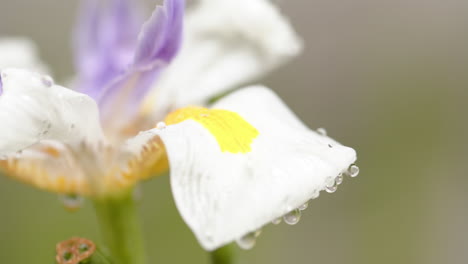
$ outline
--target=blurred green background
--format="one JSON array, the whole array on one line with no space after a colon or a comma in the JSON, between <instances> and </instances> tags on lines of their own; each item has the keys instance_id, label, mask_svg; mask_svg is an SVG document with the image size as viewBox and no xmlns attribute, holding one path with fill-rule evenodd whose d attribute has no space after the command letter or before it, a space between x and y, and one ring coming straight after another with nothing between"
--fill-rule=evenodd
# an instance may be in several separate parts
<instances>
[{"instance_id":1,"label":"blurred green background","mask_svg":"<svg viewBox=\"0 0 468 264\"><path fill-rule=\"evenodd\" d=\"M347 178L335 194L322 193L321 198L311 202L298 226L267 225L253 250L240 252L242 263L349 263L468 263L468 212L467 175L468 119L465 105L468 97L468 1L452 0L285 0L277 1L305 41L306 49L303 55L262 81L278 92L294 111L312 128L326 127L329 135L357 149L361 175L354 179ZM55 242L77 235L98 240L96 220L89 202L76 214L65 211L54 194L45 193L0 176L0 263L53 263ZM70 35L78 1L40 0L2 0L0 11L0 35L28 36L38 43L42 58L49 63L57 77L65 79L73 74ZM153 263L207 263L208 257L179 216L172 199L168 177L151 180L144 184L140 212L144 226L147 249Z\"/></svg>"}]
</instances>

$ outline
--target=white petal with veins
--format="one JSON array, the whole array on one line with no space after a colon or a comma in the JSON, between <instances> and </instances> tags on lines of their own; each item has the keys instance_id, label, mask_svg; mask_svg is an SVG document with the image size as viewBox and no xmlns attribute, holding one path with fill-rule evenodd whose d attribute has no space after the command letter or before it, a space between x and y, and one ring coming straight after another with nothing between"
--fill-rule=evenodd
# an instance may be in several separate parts
<instances>
[{"instance_id":1,"label":"white petal with veins","mask_svg":"<svg viewBox=\"0 0 468 264\"><path fill-rule=\"evenodd\" d=\"M236 113L258 130L259 134L252 142L250 153L236 153L222 152L218 141L203 124L193 119L188 119L160 130L154 129L150 131L160 136L165 145L170 165L171 181L172 189L176 204L183 218L192 230L203 247L207 250L213 250L260 228L264 225L302 205L313 197L338 175L346 170L356 159L355 151L338 143L334 140L310 130L300 122L278 97L269 90L261 87L254 87L241 90L226 97L213 106L213 109L225 109ZM224 126L229 123L221 122Z\"/></svg>"},{"instance_id":2,"label":"white petal with veins","mask_svg":"<svg viewBox=\"0 0 468 264\"><path fill-rule=\"evenodd\" d=\"M73 145L83 141L96 142L103 139L97 105L92 99L85 95L54 84L49 77L25 70L17 69L3 69L0 74L3 90L0 96L0 155L4 155L21 150L42 140L50 139Z\"/></svg>"},{"instance_id":3,"label":"white petal with veins","mask_svg":"<svg viewBox=\"0 0 468 264\"><path fill-rule=\"evenodd\" d=\"M301 42L288 21L269 0L219 0L215 1L201 0L193 10L187 10L184 40L181 51L157 83L151 95L147 100L144 111L153 111L156 116L160 118L170 110L191 104L202 104L214 96L258 78L292 58L301 51Z\"/></svg>"}]
</instances>

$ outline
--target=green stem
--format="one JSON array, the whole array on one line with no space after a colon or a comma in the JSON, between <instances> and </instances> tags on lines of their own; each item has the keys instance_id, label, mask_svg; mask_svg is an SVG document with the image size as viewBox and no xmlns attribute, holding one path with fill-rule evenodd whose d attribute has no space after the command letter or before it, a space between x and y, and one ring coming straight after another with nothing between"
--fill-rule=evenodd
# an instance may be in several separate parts
<instances>
[{"instance_id":1,"label":"green stem","mask_svg":"<svg viewBox=\"0 0 468 264\"><path fill-rule=\"evenodd\" d=\"M94 253L89 259L87 263L86 261L85 263L90 264L111 264L111 263L105 255L98 249Z\"/></svg>"},{"instance_id":2,"label":"green stem","mask_svg":"<svg viewBox=\"0 0 468 264\"><path fill-rule=\"evenodd\" d=\"M95 200L94 205L100 226L100 230L103 237L106 248L113 264L145 264L145 256L141 229L135 204L131 192L122 196Z\"/></svg>"},{"instance_id":3,"label":"green stem","mask_svg":"<svg viewBox=\"0 0 468 264\"><path fill-rule=\"evenodd\" d=\"M230 244L220 248L214 251L210 252L211 264L235 264L237 260L236 261L236 256L235 251L236 253L236 248L234 244Z\"/></svg>"}]
</instances>

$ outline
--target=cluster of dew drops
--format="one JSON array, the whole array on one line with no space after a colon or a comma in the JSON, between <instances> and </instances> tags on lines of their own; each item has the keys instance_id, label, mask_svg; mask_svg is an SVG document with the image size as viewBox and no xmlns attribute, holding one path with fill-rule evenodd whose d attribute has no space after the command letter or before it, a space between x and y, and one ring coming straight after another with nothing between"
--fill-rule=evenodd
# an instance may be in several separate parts
<instances>
[{"instance_id":1,"label":"cluster of dew drops","mask_svg":"<svg viewBox=\"0 0 468 264\"><path fill-rule=\"evenodd\" d=\"M297 224L300 220L302 212L308 208L309 201L296 208L283 216L273 220L271 224L278 225L283 221L289 225L293 225ZM359 167L353 163L344 173L340 173L330 184L326 186L325 191L329 193L333 193L336 192L338 186L343 182L345 173L351 177L356 177L359 173ZM247 250L252 249L256 243L256 239L261 235L261 229L251 232L250 232L236 240L236 242L241 249ZM59 198L67 210L73 211L78 210L81 206L83 202L83 198L81 196L73 195L64 195ZM157 126L158 129L165 129L165 122L160 122ZM326 131L322 128L321 128L316 131L322 135L326 135ZM315 192L317 193L311 198L311 200L315 199L319 197L319 192Z\"/></svg>"},{"instance_id":2,"label":"cluster of dew drops","mask_svg":"<svg viewBox=\"0 0 468 264\"><path fill-rule=\"evenodd\" d=\"M309 200L307 202L283 216L275 219L272 222L272 224L277 225L283 221L289 225L293 225L297 224L300 220L303 211L308 208ZM353 163L344 173L340 173L331 183L326 186L325 191L329 193L335 193L338 187L344 180L344 174L354 178L359 175L359 167ZM257 237L261 234L261 229L248 233L236 240L237 245L241 248L245 250L251 249L255 246ZM326 129L320 128L316 130L321 136L326 136ZM315 196L310 198L311 200L315 199L319 197L319 192L316 192Z\"/></svg>"}]
</instances>

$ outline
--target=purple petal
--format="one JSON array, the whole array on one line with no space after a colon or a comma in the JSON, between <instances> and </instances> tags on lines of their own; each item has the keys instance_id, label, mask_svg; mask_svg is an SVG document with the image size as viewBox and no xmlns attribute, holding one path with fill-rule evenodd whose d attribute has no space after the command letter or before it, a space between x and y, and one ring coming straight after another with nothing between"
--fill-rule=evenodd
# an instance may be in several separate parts
<instances>
[{"instance_id":1,"label":"purple petal","mask_svg":"<svg viewBox=\"0 0 468 264\"><path fill-rule=\"evenodd\" d=\"M169 63L170 61L176 54L180 48L182 35L184 8L184 1L179 1L167 0L163 9L161 8L157 8L148 22L143 27L142 31L139 36L139 41L136 52L134 64L140 67L147 67L154 63L160 62L163 63Z\"/></svg>"},{"instance_id":2,"label":"purple petal","mask_svg":"<svg viewBox=\"0 0 468 264\"><path fill-rule=\"evenodd\" d=\"M99 104L103 113L104 122L110 116L119 116L119 119L133 115L138 109L139 104L161 72L176 55L181 45L182 33L182 28L185 5L185 0L166 0L163 7L157 7L148 21L144 24L140 33L134 54L133 63L124 73L113 80L105 89L98 99Z\"/></svg>"},{"instance_id":3,"label":"purple petal","mask_svg":"<svg viewBox=\"0 0 468 264\"><path fill-rule=\"evenodd\" d=\"M97 99L106 85L126 70L132 63L138 35L139 29L142 23L139 13L132 1L126 0L112 0L105 6L102 1L90 0L84 0L84 2L79 19L75 36L75 48L76 52L75 56L76 66L78 73L78 89L83 92Z\"/></svg>"}]
</instances>

